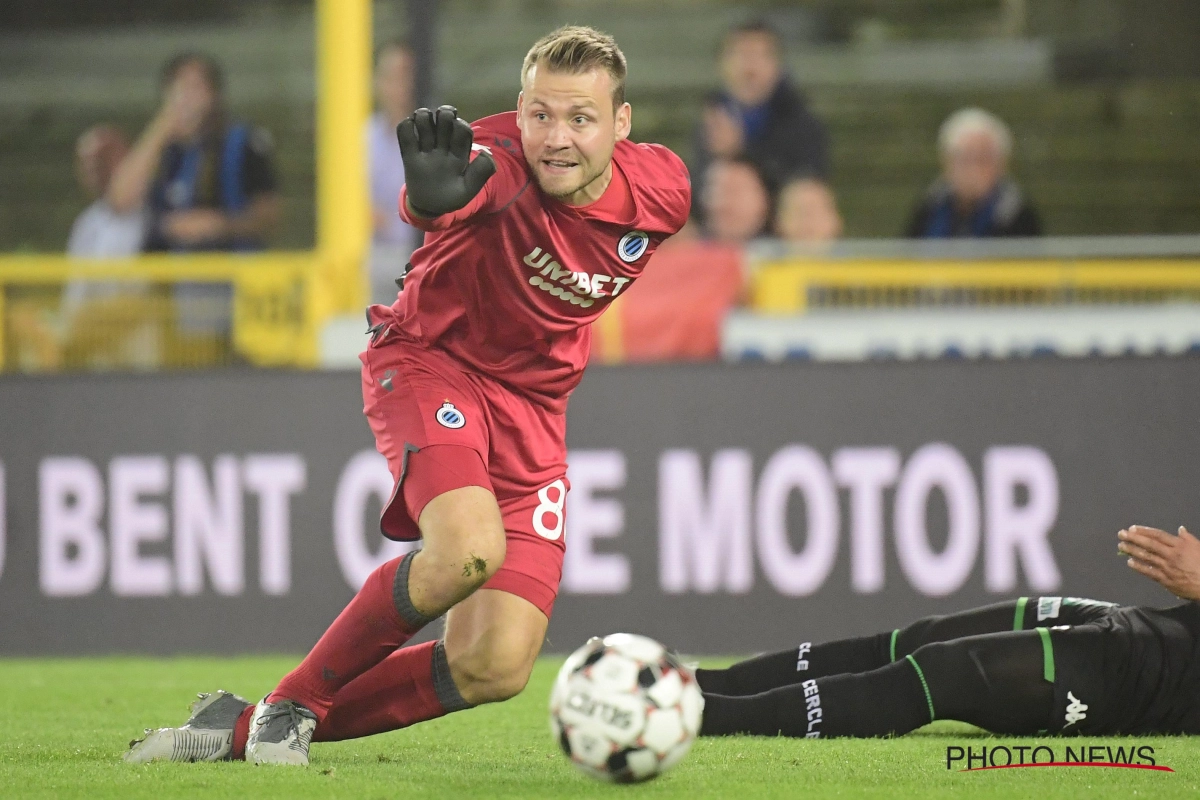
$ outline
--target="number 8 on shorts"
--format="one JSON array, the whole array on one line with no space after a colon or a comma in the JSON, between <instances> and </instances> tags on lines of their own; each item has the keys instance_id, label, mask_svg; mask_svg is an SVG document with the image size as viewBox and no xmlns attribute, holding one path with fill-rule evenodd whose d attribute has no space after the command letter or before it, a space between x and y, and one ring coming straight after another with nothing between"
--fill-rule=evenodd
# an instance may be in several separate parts
<instances>
[{"instance_id":1,"label":"number 8 on shorts","mask_svg":"<svg viewBox=\"0 0 1200 800\"><path fill-rule=\"evenodd\" d=\"M537 494L540 504L534 509L532 522L534 530L543 537L549 540L557 540L563 534L564 518L564 508L567 491L563 480L558 479L539 490ZM547 525L548 520L551 524Z\"/></svg>"}]
</instances>

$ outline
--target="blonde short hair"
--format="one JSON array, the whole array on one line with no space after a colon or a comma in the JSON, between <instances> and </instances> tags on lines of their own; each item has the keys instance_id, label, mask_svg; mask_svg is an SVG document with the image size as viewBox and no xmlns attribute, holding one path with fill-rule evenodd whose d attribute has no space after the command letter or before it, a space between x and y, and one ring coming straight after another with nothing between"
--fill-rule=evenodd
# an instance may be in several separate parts
<instances>
[{"instance_id":1,"label":"blonde short hair","mask_svg":"<svg viewBox=\"0 0 1200 800\"><path fill-rule=\"evenodd\" d=\"M613 38L607 34L587 26L563 26L541 38L532 46L525 57L522 68L521 79L523 85L534 65L544 65L549 71L571 74L581 74L597 69L604 69L612 79L614 108L620 107L625 101L625 84L627 65L625 57Z\"/></svg>"}]
</instances>

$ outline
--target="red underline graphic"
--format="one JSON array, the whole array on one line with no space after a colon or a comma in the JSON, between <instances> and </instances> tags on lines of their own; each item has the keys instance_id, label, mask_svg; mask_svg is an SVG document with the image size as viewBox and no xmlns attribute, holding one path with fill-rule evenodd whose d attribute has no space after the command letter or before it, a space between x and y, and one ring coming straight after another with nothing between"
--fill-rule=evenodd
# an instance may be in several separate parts
<instances>
[{"instance_id":1,"label":"red underline graphic","mask_svg":"<svg viewBox=\"0 0 1200 800\"><path fill-rule=\"evenodd\" d=\"M1043 767L1089 767L1138 769L1169 772L1174 773L1173 769L1167 766L1100 762L1046 762L1044 763L1030 763L1001 765L963 769L959 771L975 771L1016 768Z\"/></svg>"}]
</instances>

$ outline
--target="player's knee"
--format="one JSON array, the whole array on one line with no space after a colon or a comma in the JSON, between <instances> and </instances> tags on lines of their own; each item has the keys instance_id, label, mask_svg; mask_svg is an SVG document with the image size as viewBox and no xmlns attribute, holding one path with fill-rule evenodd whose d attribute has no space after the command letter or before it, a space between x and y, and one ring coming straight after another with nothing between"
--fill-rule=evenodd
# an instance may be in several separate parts
<instances>
[{"instance_id":1,"label":"player's knee","mask_svg":"<svg viewBox=\"0 0 1200 800\"><path fill-rule=\"evenodd\" d=\"M424 548L433 562L450 572L456 583L469 588L477 588L487 581L503 564L506 552L506 537L501 515L493 495L480 487L465 487L434 498L421 515L420 526L425 542Z\"/></svg>"},{"instance_id":2,"label":"player's knee","mask_svg":"<svg viewBox=\"0 0 1200 800\"><path fill-rule=\"evenodd\" d=\"M466 543L460 548L456 562L461 568L459 573L462 583L477 589L489 580L502 565L506 555L506 541L502 530L498 536L480 537Z\"/></svg>"},{"instance_id":3,"label":"player's knee","mask_svg":"<svg viewBox=\"0 0 1200 800\"><path fill-rule=\"evenodd\" d=\"M947 642L936 642L923 645L912 654L913 660L917 663L938 716L959 719L988 695L988 680L966 639Z\"/></svg>"},{"instance_id":4,"label":"player's knee","mask_svg":"<svg viewBox=\"0 0 1200 800\"><path fill-rule=\"evenodd\" d=\"M973 664L969 650L961 640L946 642L935 642L922 645L913 652L912 656L925 677L936 676L939 682L947 680L957 682L964 681L977 682L981 676L977 664Z\"/></svg>"},{"instance_id":5,"label":"player's knee","mask_svg":"<svg viewBox=\"0 0 1200 800\"><path fill-rule=\"evenodd\" d=\"M533 660L488 657L484 654L472 654L459 659L450 660L451 673L458 690L465 700L473 705L500 702L516 696L526 687L532 671Z\"/></svg>"}]
</instances>

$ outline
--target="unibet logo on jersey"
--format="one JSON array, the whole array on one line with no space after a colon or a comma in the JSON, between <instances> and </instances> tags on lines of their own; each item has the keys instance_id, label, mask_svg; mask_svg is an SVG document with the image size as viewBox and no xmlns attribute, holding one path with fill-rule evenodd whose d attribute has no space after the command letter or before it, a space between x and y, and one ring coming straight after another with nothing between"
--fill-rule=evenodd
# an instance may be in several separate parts
<instances>
[{"instance_id":1,"label":"unibet logo on jersey","mask_svg":"<svg viewBox=\"0 0 1200 800\"><path fill-rule=\"evenodd\" d=\"M566 302L589 309L598 298L616 297L631 279L626 277L614 277L610 275L572 271L560 265L549 252L535 246L523 259L524 263L538 272L527 280L530 284Z\"/></svg>"}]
</instances>

